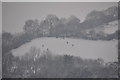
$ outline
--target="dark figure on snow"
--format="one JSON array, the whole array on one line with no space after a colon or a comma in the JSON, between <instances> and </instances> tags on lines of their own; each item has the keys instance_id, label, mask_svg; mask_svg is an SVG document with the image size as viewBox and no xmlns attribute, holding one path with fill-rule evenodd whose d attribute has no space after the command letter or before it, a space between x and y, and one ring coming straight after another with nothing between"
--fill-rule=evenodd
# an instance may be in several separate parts
<instances>
[{"instance_id":1,"label":"dark figure on snow","mask_svg":"<svg viewBox=\"0 0 120 80\"><path fill-rule=\"evenodd\" d=\"M68 40L66 43L68 44Z\"/></svg>"},{"instance_id":2,"label":"dark figure on snow","mask_svg":"<svg viewBox=\"0 0 120 80\"><path fill-rule=\"evenodd\" d=\"M42 44L42 47L44 47L44 44Z\"/></svg>"}]
</instances>

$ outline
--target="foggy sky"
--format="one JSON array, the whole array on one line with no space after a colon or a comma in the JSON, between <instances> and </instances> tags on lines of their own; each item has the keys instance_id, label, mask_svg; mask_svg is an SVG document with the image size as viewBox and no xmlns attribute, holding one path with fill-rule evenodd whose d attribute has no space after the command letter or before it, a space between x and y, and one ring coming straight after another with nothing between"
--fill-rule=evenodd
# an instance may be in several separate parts
<instances>
[{"instance_id":1,"label":"foggy sky","mask_svg":"<svg viewBox=\"0 0 120 80\"><path fill-rule=\"evenodd\" d=\"M60 18L63 17L67 18L72 15L74 15L80 19L82 21L84 20L86 15L90 12L94 10L103 10L108 8L109 7L113 6L117 6L117 2L94 2L82 3L78 2L74 3L67 2L61 3L63 2L59 3L54 3L50 2L52 3L45 2L47 3L39 2L4 2L2 6L3 20L2 19L3 30L5 31L13 33L15 32L19 32L23 30L23 27L26 20L33 19L38 19L40 21L44 19L48 14L53 14Z\"/></svg>"}]
</instances>

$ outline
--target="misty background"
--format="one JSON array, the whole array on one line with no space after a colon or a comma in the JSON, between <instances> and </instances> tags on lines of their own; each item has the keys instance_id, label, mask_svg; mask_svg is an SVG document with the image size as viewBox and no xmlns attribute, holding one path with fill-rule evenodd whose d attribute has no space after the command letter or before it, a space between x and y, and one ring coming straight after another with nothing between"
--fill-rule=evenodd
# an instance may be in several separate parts
<instances>
[{"instance_id":1,"label":"misty background","mask_svg":"<svg viewBox=\"0 0 120 80\"><path fill-rule=\"evenodd\" d=\"M82 2L83 3L79 2L73 2L75 3L65 2L66 3L62 2L58 3L56 2L54 3L50 2L52 3L44 2L46 3L42 2L43 3L35 2L31 3L19 2L18 3L12 2L8 3L10 2L3 2L3 7L2 5L4 15L3 13L2 17L3 15L3 31L11 32L12 33L17 32L21 32L23 30L24 22L29 19L38 19L40 21L45 19L46 15L51 14L53 14L59 17L60 18L64 17L67 18L72 15L73 15L80 19L82 23L82 21L84 21L87 14L94 10L98 10L99 11L104 10L112 6L117 6L117 3L115 2L84 2L86 3Z\"/></svg>"}]
</instances>

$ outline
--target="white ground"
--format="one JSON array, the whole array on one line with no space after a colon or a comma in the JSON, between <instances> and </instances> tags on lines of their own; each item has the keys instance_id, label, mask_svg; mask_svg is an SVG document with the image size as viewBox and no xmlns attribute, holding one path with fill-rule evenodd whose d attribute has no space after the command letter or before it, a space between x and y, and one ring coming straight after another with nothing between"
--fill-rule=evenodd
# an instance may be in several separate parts
<instances>
[{"instance_id":1,"label":"white ground","mask_svg":"<svg viewBox=\"0 0 120 80\"><path fill-rule=\"evenodd\" d=\"M80 39L64 38L66 39L58 38L37 38L39 39L35 39L30 42L27 43L23 45L16 49L12 50L13 54L16 56L22 56L26 53L29 52L30 48L34 46L41 49L41 51L46 50L47 48L53 52L51 53L58 54L70 54L75 56L79 56L83 58L88 58L95 59L100 58L104 59L105 62L112 62L116 60L117 60L118 51L117 44L118 46L118 42L117 40L107 41L96 41L86 40ZM68 41L68 45L67 43ZM42 46L43 45L45 46Z\"/></svg>"}]
</instances>

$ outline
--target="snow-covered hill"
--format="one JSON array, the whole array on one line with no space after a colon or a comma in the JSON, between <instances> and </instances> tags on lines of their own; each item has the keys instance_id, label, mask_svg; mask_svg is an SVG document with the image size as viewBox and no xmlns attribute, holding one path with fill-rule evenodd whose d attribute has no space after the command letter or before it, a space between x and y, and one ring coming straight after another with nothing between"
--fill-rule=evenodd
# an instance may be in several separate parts
<instances>
[{"instance_id":1,"label":"snow-covered hill","mask_svg":"<svg viewBox=\"0 0 120 80\"><path fill-rule=\"evenodd\" d=\"M110 35L116 33L114 32L118 31L118 20L117 20L107 23L104 24L96 27L95 28L87 29L85 31L86 34L91 35L91 32L94 32L94 34L98 34L104 36Z\"/></svg>"},{"instance_id":2,"label":"snow-covered hill","mask_svg":"<svg viewBox=\"0 0 120 80\"><path fill-rule=\"evenodd\" d=\"M100 58L104 59L105 62L112 62L117 60L117 42L118 42L117 40L111 41L98 41L86 40L80 39L64 38L66 39L51 37L52 38L45 37L47 38L41 38L35 39L30 42L23 45L16 49L13 49L12 52L15 56L22 56L30 51L31 47L35 47L41 51L43 52L43 51L48 49L53 53L58 55L62 55L66 54L70 55L79 56L83 58L87 58L94 59Z\"/></svg>"},{"instance_id":3,"label":"snow-covered hill","mask_svg":"<svg viewBox=\"0 0 120 80\"><path fill-rule=\"evenodd\" d=\"M105 25L103 25L104 27L104 33L108 34L112 34L116 32L118 29L118 21L117 20L112 22L111 22Z\"/></svg>"}]
</instances>

